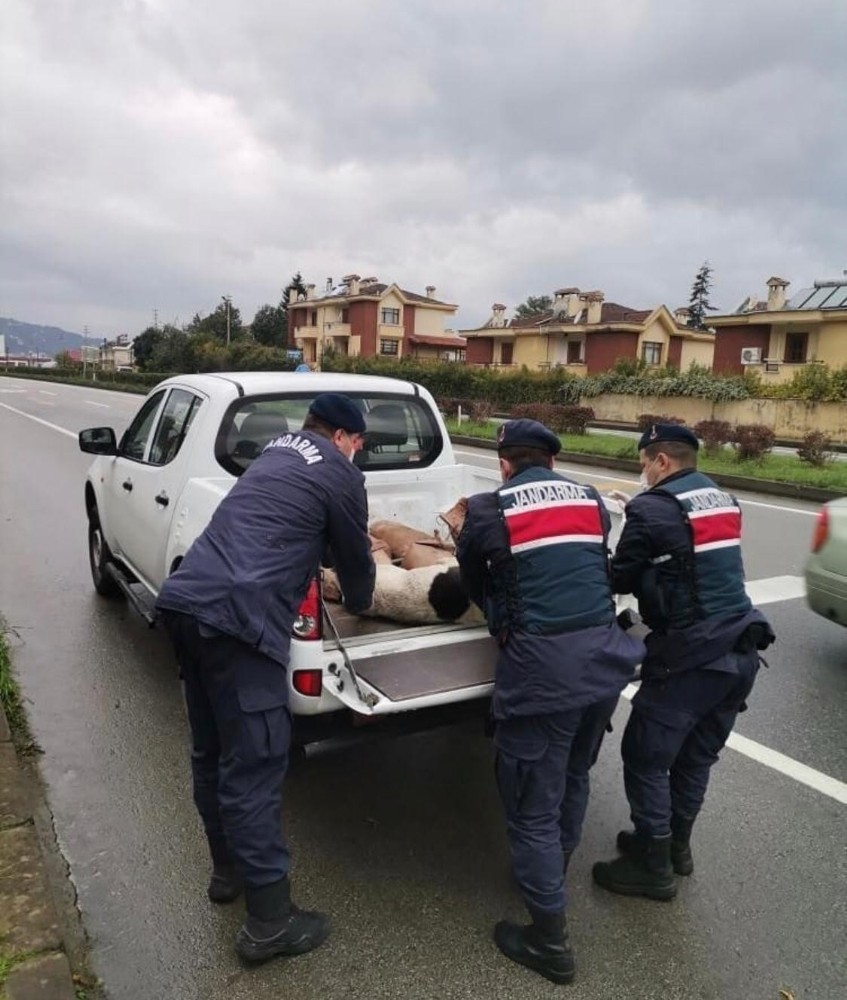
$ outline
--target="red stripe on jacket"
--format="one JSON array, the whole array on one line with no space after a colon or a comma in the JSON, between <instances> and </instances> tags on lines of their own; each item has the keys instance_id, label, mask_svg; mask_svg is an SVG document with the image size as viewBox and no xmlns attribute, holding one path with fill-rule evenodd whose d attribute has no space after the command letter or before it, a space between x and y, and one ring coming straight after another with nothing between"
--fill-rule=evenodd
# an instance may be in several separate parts
<instances>
[{"instance_id":1,"label":"red stripe on jacket","mask_svg":"<svg viewBox=\"0 0 847 1000\"><path fill-rule=\"evenodd\" d=\"M538 510L531 510L518 514L508 514L506 521L511 545L517 545L546 538L567 535L576 535L597 536L603 533L600 513L596 502L588 506L564 505Z\"/></svg>"},{"instance_id":2,"label":"red stripe on jacket","mask_svg":"<svg viewBox=\"0 0 847 1000\"><path fill-rule=\"evenodd\" d=\"M715 542L741 539L741 511L723 511L691 517L695 547Z\"/></svg>"}]
</instances>

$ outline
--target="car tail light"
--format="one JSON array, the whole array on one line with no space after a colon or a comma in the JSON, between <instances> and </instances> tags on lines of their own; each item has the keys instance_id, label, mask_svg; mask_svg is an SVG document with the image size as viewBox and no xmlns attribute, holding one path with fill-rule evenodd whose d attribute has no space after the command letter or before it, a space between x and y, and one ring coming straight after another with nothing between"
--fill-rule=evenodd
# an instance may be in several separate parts
<instances>
[{"instance_id":1,"label":"car tail light","mask_svg":"<svg viewBox=\"0 0 847 1000\"><path fill-rule=\"evenodd\" d=\"M299 609L292 628L293 633L296 638L309 641L322 639L322 633L321 596L318 578L312 578Z\"/></svg>"},{"instance_id":2,"label":"car tail light","mask_svg":"<svg viewBox=\"0 0 847 1000\"><path fill-rule=\"evenodd\" d=\"M827 508L823 506L818 515L812 542L812 552L818 552L827 540L829 528L829 513Z\"/></svg>"},{"instance_id":3,"label":"car tail light","mask_svg":"<svg viewBox=\"0 0 847 1000\"><path fill-rule=\"evenodd\" d=\"M319 697L322 692L322 671L319 669L305 669L292 671L292 684L295 690L302 695L314 697Z\"/></svg>"}]
</instances>

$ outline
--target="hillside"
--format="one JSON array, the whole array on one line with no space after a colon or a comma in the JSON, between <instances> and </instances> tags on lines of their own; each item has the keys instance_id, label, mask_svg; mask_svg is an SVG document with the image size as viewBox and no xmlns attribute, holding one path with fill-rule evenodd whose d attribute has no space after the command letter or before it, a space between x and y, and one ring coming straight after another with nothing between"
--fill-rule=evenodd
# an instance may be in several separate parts
<instances>
[{"instance_id":1,"label":"hillside","mask_svg":"<svg viewBox=\"0 0 847 1000\"><path fill-rule=\"evenodd\" d=\"M6 352L11 355L18 355L36 352L53 357L61 351L79 348L84 342L83 335L56 327L32 324L9 318L0 317L0 336L5 336ZM89 343L94 344L94 339L89 337Z\"/></svg>"}]
</instances>

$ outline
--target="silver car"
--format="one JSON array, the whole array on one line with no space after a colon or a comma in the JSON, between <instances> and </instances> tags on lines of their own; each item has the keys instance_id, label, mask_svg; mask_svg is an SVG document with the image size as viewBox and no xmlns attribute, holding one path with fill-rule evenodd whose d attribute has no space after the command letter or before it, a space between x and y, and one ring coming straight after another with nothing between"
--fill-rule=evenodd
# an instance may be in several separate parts
<instances>
[{"instance_id":1,"label":"silver car","mask_svg":"<svg viewBox=\"0 0 847 1000\"><path fill-rule=\"evenodd\" d=\"M808 603L813 611L835 622L847 626L847 497L825 503L818 514L812 544L812 550L808 558L805 571Z\"/></svg>"}]
</instances>

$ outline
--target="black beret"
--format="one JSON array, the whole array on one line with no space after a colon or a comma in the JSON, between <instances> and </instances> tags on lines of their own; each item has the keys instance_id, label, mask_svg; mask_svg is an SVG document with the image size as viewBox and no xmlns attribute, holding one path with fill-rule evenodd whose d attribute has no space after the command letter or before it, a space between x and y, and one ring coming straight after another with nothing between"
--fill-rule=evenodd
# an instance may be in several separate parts
<instances>
[{"instance_id":1,"label":"black beret","mask_svg":"<svg viewBox=\"0 0 847 1000\"><path fill-rule=\"evenodd\" d=\"M546 451L553 455L559 454L561 447L561 443L558 437L548 428L540 422L529 419L516 419L504 422L498 430L497 439L498 450L515 446L535 448Z\"/></svg>"},{"instance_id":2,"label":"black beret","mask_svg":"<svg viewBox=\"0 0 847 1000\"><path fill-rule=\"evenodd\" d=\"M361 411L347 396L336 393L324 393L315 397L309 409L310 413L331 427L341 429L349 433L364 433L366 429L365 419Z\"/></svg>"},{"instance_id":3,"label":"black beret","mask_svg":"<svg viewBox=\"0 0 847 1000\"><path fill-rule=\"evenodd\" d=\"M680 442L688 445L695 450L699 450L699 441L695 434L683 425L658 423L650 425L642 435L638 443L639 451L653 444L661 442Z\"/></svg>"}]
</instances>

